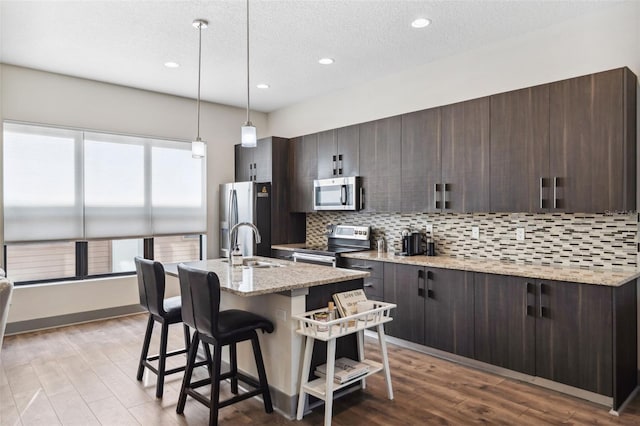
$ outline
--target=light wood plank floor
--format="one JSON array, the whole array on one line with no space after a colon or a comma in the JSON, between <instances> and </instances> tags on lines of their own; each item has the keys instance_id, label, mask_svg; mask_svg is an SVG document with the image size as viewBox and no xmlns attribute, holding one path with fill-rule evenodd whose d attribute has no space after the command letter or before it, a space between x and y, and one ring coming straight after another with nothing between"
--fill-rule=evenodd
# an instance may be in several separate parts
<instances>
[{"instance_id":1,"label":"light wood plank floor","mask_svg":"<svg viewBox=\"0 0 640 426\"><path fill-rule=\"evenodd\" d=\"M146 315L136 315L15 336L6 337L0 357L0 425L206 425L209 411L203 406L189 398L184 415L176 415L175 410L182 374L170 376L166 382L164 397L160 400L155 398L155 375L151 374L141 383L135 379L138 358L146 322ZM640 399L634 400L620 418L609 415L607 408L530 385L461 366L413 351L389 345L395 400L387 400L383 375L372 375L367 381L367 389L342 398L334 404L333 425L382 425L465 424L480 423L522 425L562 424L640 424ZM277 414L266 415L260 401L254 399L223 408L220 413L220 425L263 424L320 425L323 421L323 408L319 408L299 422L289 421ZM182 343L181 326L171 326L170 348L177 349ZM159 328L156 328L151 348L157 348ZM376 342L367 342L371 355L376 353ZM222 384L222 391L228 395L229 384Z\"/></svg>"}]
</instances>

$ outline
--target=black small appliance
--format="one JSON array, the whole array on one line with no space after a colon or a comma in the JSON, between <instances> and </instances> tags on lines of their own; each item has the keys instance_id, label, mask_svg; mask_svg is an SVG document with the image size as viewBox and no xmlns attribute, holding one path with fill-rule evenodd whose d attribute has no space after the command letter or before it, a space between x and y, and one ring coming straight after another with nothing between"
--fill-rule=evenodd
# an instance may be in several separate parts
<instances>
[{"instance_id":1,"label":"black small appliance","mask_svg":"<svg viewBox=\"0 0 640 426\"><path fill-rule=\"evenodd\" d=\"M414 231L402 237L402 251L405 255L409 256L420 255L425 253L425 248L423 242L423 236L420 232Z\"/></svg>"}]
</instances>

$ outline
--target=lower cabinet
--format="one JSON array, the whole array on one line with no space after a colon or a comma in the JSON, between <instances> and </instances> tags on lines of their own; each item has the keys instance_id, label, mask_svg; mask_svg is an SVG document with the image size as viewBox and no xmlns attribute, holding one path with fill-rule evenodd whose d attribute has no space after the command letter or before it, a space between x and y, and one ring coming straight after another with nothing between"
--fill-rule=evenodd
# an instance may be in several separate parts
<instances>
[{"instance_id":1,"label":"lower cabinet","mask_svg":"<svg viewBox=\"0 0 640 426\"><path fill-rule=\"evenodd\" d=\"M293 259L293 251L289 250L277 249L273 249L272 247L271 252L271 257L274 258L292 261Z\"/></svg>"},{"instance_id":2,"label":"lower cabinet","mask_svg":"<svg viewBox=\"0 0 640 426\"><path fill-rule=\"evenodd\" d=\"M474 352L473 325L473 273L464 271L449 270L408 265L387 263L384 270L384 301L395 303L399 306L393 313L394 320L388 324L387 332L389 335L467 357L472 357Z\"/></svg>"}]
</instances>

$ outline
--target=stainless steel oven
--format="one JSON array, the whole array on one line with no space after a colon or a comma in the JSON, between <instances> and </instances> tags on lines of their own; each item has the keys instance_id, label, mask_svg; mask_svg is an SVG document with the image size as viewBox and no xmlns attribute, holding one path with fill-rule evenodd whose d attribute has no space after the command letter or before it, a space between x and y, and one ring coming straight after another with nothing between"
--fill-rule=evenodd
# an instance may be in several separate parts
<instances>
[{"instance_id":1,"label":"stainless steel oven","mask_svg":"<svg viewBox=\"0 0 640 426\"><path fill-rule=\"evenodd\" d=\"M301 248L296 248L291 256L295 262L311 263L336 267L340 254L350 252L369 250L371 245L370 238L370 228L366 226L336 225L327 225L327 244L320 246L308 246Z\"/></svg>"},{"instance_id":2,"label":"stainless steel oven","mask_svg":"<svg viewBox=\"0 0 640 426\"><path fill-rule=\"evenodd\" d=\"M354 176L350 177L332 178L326 179L314 180L313 196L314 206L314 210L349 210L354 211L362 209L364 200L360 177Z\"/></svg>"}]
</instances>

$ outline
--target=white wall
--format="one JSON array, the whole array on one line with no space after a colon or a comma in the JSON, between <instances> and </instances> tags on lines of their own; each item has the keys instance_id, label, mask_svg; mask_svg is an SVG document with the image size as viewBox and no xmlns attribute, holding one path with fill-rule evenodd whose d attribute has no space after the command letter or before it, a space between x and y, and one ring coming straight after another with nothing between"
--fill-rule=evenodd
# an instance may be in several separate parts
<instances>
[{"instance_id":1,"label":"white wall","mask_svg":"<svg viewBox=\"0 0 640 426\"><path fill-rule=\"evenodd\" d=\"M15 120L36 123L75 127L119 133L170 138L189 141L196 136L196 109L194 100L7 65L0 65L0 120ZM138 303L136 280L132 277L88 282L77 282L16 288L8 322L19 321L134 304ZM201 137L208 142L207 170L208 190L207 246L209 254L218 254L218 184L234 180L233 145L239 141L240 129L245 120L245 110L206 102L201 105ZM254 113L252 118L260 133L259 137L266 136L266 114ZM2 224L0 215L0 233Z\"/></svg>"},{"instance_id":2,"label":"white wall","mask_svg":"<svg viewBox=\"0 0 640 426\"><path fill-rule=\"evenodd\" d=\"M600 13L586 16L477 49L443 59L381 79L364 83L352 88L319 97L270 113L269 118L269 134L287 137L292 137L470 99L627 65L636 75L640 75L640 1L613 6Z\"/></svg>"}]
</instances>

